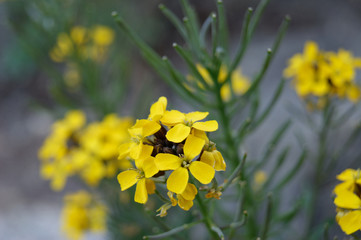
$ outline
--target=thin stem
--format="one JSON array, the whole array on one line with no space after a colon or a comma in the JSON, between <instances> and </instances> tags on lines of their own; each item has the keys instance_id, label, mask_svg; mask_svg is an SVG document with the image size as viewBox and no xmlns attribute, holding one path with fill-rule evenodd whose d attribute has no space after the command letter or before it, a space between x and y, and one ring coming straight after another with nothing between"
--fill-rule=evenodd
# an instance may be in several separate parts
<instances>
[{"instance_id":1,"label":"thin stem","mask_svg":"<svg viewBox=\"0 0 361 240\"><path fill-rule=\"evenodd\" d=\"M203 221L205 224L207 229L210 234L214 239L218 239L220 237L217 232L216 232L211 228L215 225L214 224L211 219L208 213L208 211L205 205L205 204L199 194L197 194L196 197L196 199L198 203L200 210L204 218Z\"/></svg>"},{"instance_id":2,"label":"thin stem","mask_svg":"<svg viewBox=\"0 0 361 240\"><path fill-rule=\"evenodd\" d=\"M242 160L237 167L230 176L225 182L222 187L222 192L224 192L229 186L233 181L233 180L239 176L241 172L244 167L246 161L247 155L248 154L244 154Z\"/></svg>"},{"instance_id":3,"label":"thin stem","mask_svg":"<svg viewBox=\"0 0 361 240\"><path fill-rule=\"evenodd\" d=\"M202 222L202 220L201 220L187 224L184 224L184 225L174 228L169 231L159 234L153 235L143 236L143 239L164 239L164 238L172 236L180 232L188 229Z\"/></svg>"},{"instance_id":4,"label":"thin stem","mask_svg":"<svg viewBox=\"0 0 361 240\"><path fill-rule=\"evenodd\" d=\"M272 215L272 206L273 208L272 194L269 194L268 197L267 207L265 220L263 229L261 234L261 238L262 240L266 240L267 238L268 230L269 232L270 223Z\"/></svg>"}]
</instances>

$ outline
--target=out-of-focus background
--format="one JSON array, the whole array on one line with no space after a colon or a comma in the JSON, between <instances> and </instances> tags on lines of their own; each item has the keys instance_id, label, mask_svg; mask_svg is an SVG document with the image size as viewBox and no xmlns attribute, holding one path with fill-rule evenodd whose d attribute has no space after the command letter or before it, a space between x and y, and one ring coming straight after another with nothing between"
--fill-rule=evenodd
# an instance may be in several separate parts
<instances>
[{"instance_id":1,"label":"out-of-focus background","mask_svg":"<svg viewBox=\"0 0 361 240\"><path fill-rule=\"evenodd\" d=\"M136 108L136 114L145 116L150 101L154 101L161 95L166 95L174 105L181 102L142 59L138 52L119 31L110 14L114 10L119 11L131 26L162 55L166 55L178 62L172 47L173 42L182 43L179 35L158 9L158 4L163 3L180 16L181 10L177 1L113 1L109 0L103 1L48 1L43 0L31 1L5 0L0 2L0 239L15 240L65 239L59 229L60 214L63 193L69 189L77 189L76 185L69 184L63 192L52 192L48 182L40 179L37 151L50 130L51 124L64 113L65 105L61 107L53 96L53 87L50 83L54 75L49 71L44 70L44 64L52 65L55 70L62 71L62 66L54 64L49 57L49 51L56 42L57 34L74 25L92 26L98 24L106 25L114 29L115 33L114 49L106 63L110 66L122 69L122 73L115 78L128 83L127 95L119 102L123 105L117 107L119 114L132 114L131 108ZM274 89L286 65L287 59L297 52L301 52L306 41L315 40L322 49L336 51L341 47L353 52L355 56L361 56L361 2L357 0L302 0L272 0L267 8L241 66L245 75L252 76L258 70L266 51L270 46L284 15L289 14L292 19L290 27L277 55L267 74L262 93L265 99L269 98L270 89ZM225 2L230 29L232 46L235 46L239 35L243 17L247 7L256 5L258 1L252 0L242 1L230 0ZM288 116L287 105L300 103L292 88L288 87L274 112L259 131L264 135L272 131L275 125ZM215 0L191 1L203 20L215 9ZM243 149L255 154L262 143L262 134L255 135ZM152 86L152 91L147 93L142 106L137 104L137 99L144 96L141 87ZM112 57L117 58L124 65L118 66L112 65ZM325 186L325 196L329 197L333 185ZM47 29L53 29L46 33L38 29L39 24ZM79 107L89 108L89 103L80 103ZM104 236L89 236L89 239L102 239ZM51 9L50 2L56 3L57 9ZM328 201L326 207L333 209L332 202ZM302 185L302 177L295 187Z\"/></svg>"}]
</instances>

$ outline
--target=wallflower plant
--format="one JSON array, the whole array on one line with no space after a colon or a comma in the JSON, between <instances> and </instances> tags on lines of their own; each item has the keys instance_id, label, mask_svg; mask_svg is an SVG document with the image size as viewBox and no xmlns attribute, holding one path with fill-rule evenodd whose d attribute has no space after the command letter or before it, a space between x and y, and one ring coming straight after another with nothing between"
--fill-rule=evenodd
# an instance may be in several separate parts
<instances>
[{"instance_id":1,"label":"wallflower plant","mask_svg":"<svg viewBox=\"0 0 361 240\"><path fill-rule=\"evenodd\" d=\"M355 105L360 97L360 89L356 82L356 71L361 65L361 60L342 48L339 52L321 51L315 42L307 42L303 52L292 56L283 76L291 79L296 92L312 111L302 115L316 135L317 143L306 141L299 133L297 151L291 155L291 142L282 142L293 122L287 119L272 129L272 133L261 135L265 144L257 146L257 153L247 154L249 136L256 132L272 112L282 94L286 81L282 78L271 91L271 98L265 100L261 93L262 82L286 32L290 19L287 15L282 22L272 47L265 51L265 57L258 70L252 77L240 67L268 0L261 0L255 10L248 8L245 14L238 44L235 51L230 49L228 27L223 1L216 1L216 13L211 13L201 24L196 13L187 0L179 0L185 16L181 19L162 4L158 7L173 24L185 42L181 44L173 43L173 48L187 67L185 71L178 70L169 57L161 56L140 38L119 13L113 12L112 16L122 31L140 51L145 59L165 82L190 105L188 113L169 108L167 98L162 96L150 106L149 114L134 122L128 117L120 118L108 112L116 111L117 99L123 93L118 93L109 103L95 78L85 78L78 82L83 83L91 103L89 107L103 120L86 124L85 112L79 111L69 111L63 120L56 121L51 133L39 151L41 162L41 175L51 182L52 189L59 191L65 187L68 176L78 176L93 193L80 192L66 197L64 209L64 229L70 238L79 239L87 230L104 229L106 217L108 235L115 239L123 238L128 239L167 239L192 237L191 228L203 223L206 231L199 231L199 236L208 239L296 239L296 232L300 235L297 239L319 239L324 222L314 217L321 186L327 182L326 173L335 171L339 161L346 153L361 131L361 127L357 127L340 146L333 147L329 144L332 129L337 129L350 118L349 111L338 113L338 105L345 97ZM91 68L78 69L78 65L105 66L112 53L109 49L115 37L113 30L99 25L88 28L79 25L59 34L49 55L56 62L65 63L70 72L67 77L74 79L89 72ZM355 234L361 227L360 170L347 169L337 177L342 183L335 187L336 220L345 234ZM291 197L285 188L298 174L306 159L311 162L310 178ZM295 231L293 222L301 213L304 220L304 229ZM93 200L93 194L100 196L107 209ZM317 145L316 155L309 154L308 146ZM318 122L312 118L319 115Z\"/></svg>"}]
</instances>

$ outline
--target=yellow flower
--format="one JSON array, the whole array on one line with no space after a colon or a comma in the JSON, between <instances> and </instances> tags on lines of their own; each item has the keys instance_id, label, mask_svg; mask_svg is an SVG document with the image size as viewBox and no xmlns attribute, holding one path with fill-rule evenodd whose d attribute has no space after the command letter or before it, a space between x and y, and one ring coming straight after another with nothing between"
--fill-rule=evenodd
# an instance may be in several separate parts
<instances>
[{"instance_id":1,"label":"yellow flower","mask_svg":"<svg viewBox=\"0 0 361 240\"><path fill-rule=\"evenodd\" d=\"M360 67L361 59L354 58L350 52L340 49L338 53L330 52L324 52L320 50L315 42L307 42L305 45L303 54L295 54L289 61L288 67L284 70L284 76L288 78L293 78L293 82L295 89L299 96L306 98L306 101L313 101L307 96L315 96L319 98L334 96L341 98L348 97L350 101L355 102L359 100L360 96L360 89L354 82L356 73L355 69ZM308 105L319 105L312 103Z\"/></svg>"},{"instance_id":2,"label":"yellow flower","mask_svg":"<svg viewBox=\"0 0 361 240\"><path fill-rule=\"evenodd\" d=\"M203 131L212 132L218 130L218 125L217 121L213 120L204 122L198 122L206 117L210 113L206 112L192 112L185 114L176 110L172 110L164 113L164 114L160 121L165 125L173 127L167 132L166 136L168 140L177 143L181 142L187 138L190 133L192 128L197 129Z\"/></svg>"},{"instance_id":3,"label":"yellow flower","mask_svg":"<svg viewBox=\"0 0 361 240\"><path fill-rule=\"evenodd\" d=\"M95 44L102 47L107 46L108 46L113 43L114 39L114 31L110 28L106 26L98 25L92 29L92 35L91 35Z\"/></svg>"},{"instance_id":4,"label":"yellow flower","mask_svg":"<svg viewBox=\"0 0 361 240\"><path fill-rule=\"evenodd\" d=\"M347 169L337 176L337 179L344 182L337 185L334 190L336 197L334 200L334 204L338 207L337 212L336 219L342 230L347 234L351 234L361 229L361 194L360 190L361 184L361 176L360 169L355 170L353 169Z\"/></svg>"},{"instance_id":5,"label":"yellow flower","mask_svg":"<svg viewBox=\"0 0 361 240\"><path fill-rule=\"evenodd\" d=\"M257 190L266 182L267 178L267 174L266 172L262 170L259 170L255 172L253 179L254 184L254 188Z\"/></svg>"},{"instance_id":6,"label":"yellow flower","mask_svg":"<svg viewBox=\"0 0 361 240\"><path fill-rule=\"evenodd\" d=\"M130 169L119 173L117 178L122 190L123 191L131 187L137 183L134 201L142 204L146 203L148 199L148 194L154 193L155 187L154 182L148 178L153 177L158 172L158 168L155 164L154 157L150 156L153 150L153 147L148 145L144 145L141 155L135 162L137 169Z\"/></svg>"},{"instance_id":7,"label":"yellow flower","mask_svg":"<svg viewBox=\"0 0 361 240\"><path fill-rule=\"evenodd\" d=\"M86 41L87 35L87 29L81 26L75 26L71 29L70 34L70 36L72 41L75 45L79 46L83 45Z\"/></svg>"},{"instance_id":8,"label":"yellow flower","mask_svg":"<svg viewBox=\"0 0 361 240\"><path fill-rule=\"evenodd\" d=\"M104 117L103 121L90 124L88 126L81 137L81 144L86 150L91 152L102 159L107 160L115 159L117 157L119 145L125 142L129 141L130 137L128 129L132 124L132 120L129 118L120 118L115 115L117 114L109 114Z\"/></svg>"},{"instance_id":9,"label":"yellow flower","mask_svg":"<svg viewBox=\"0 0 361 240\"><path fill-rule=\"evenodd\" d=\"M221 96L224 101L229 101L231 97L231 93L232 89L233 91L236 95L240 95L245 93L249 88L250 84L250 82L248 78L242 74L241 70L240 69L236 71L233 71L230 77L231 83L232 84L224 84L220 90L220 92ZM199 62L196 66L196 67L199 73L205 81L209 86L213 86L213 82L211 76L206 68L202 66ZM219 83L223 83L226 79L228 72L226 65L222 65L220 68L219 74L218 75L218 79L217 79ZM187 77L191 81L197 81L198 86L199 86L204 89L204 86L192 76Z\"/></svg>"},{"instance_id":10,"label":"yellow flower","mask_svg":"<svg viewBox=\"0 0 361 240\"><path fill-rule=\"evenodd\" d=\"M173 192L169 191L167 194L171 201L172 205L172 206L176 206L178 204L179 207L184 210L187 211L193 206L193 201L198 192L196 186L190 183L188 183L185 189L182 193L178 194L176 194L177 198L177 199L172 195L174 195Z\"/></svg>"},{"instance_id":11,"label":"yellow flower","mask_svg":"<svg viewBox=\"0 0 361 240\"><path fill-rule=\"evenodd\" d=\"M125 157L129 154L131 158L136 159L138 159L144 145L143 142L148 142L147 137L148 137L158 132L161 127L159 124L154 121L147 120L141 119L143 120L137 120L136 124L132 127L129 130L131 140L132 141L127 143L121 144L118 150L119 150L119 158L121 159Z\"/></svg>"},{"instance_id":12,"label":"yellow flower","mask_svg":"<svg viewBox=\"0 0 361 240\"><path fill-rule=\"evenodd\" d=\"M80 174L83 180L90 186L94 187L99 185L100 180L102 180L106 175L106 170L105 166L100 159L99 159L95 157L89 157L87 166L82 170Z\"/></svg>"},{"instance_id":13,"label":"yellow flower","mask_svg":"<svg viewBox=\"0 0 361 240\"><path fill-rule=\"evenodd\" d=\"M360 196L358 196L354 193L350 191L345 190L343 191L339 191L337 196L334 201L335 205L340 208L344 210L342 215L338 215L337 219L338 223L343 231L347 234L351 234L361 229L361 201Z\"/></svg>"},{"instance_id":14,"label":"yellow flower","mask_svg":"<svg viewBox=\"0 0 361 240\"><path fill-rule=\"evenodd\" d=\"M357 184L359 184L361 187L361 173L360 169L355 170L353 169L345 169L341 174L337 175L337 179L343 181L343 183L338 184L335 188L334 190L335 194L339 194L337 193L342 192L345 190L349 191L354 192Z\"/></svg>"},{"instance_id":15,"label":"yellow flower","mask_svg":"<svg viewBox=\"0 0 361 240\"><path fill-rule=\"evenodd\" d=\"M65 205L62 211L62 229L66 234L68 238L75 240L81 239L86 231L104 231L105 229L106 212L105 208L102 204L96 203L90 194L84 191L80 191L73 194L69 194L65 196L64 201Z\"/></svg>"},{"instance_id":16,"label":"yellow flower","mask_svg":"<svg viewBox=\"0 0 361 240\"><path fill-rule=\"evenodd\" d=\"M184 150L184 154L179 157L174 155L165 153L161 153L157 154L155 162L158 169L162 171L167 170L174 170L170 175L167 181L167 187L169 191L179 194L183 193L187 186L189 177L188 170L190 171L195 178L203 184L209 184L215 175L215 171L212 167L205 163L200 161L196 161L196 159L200 154L203 148L205 142L203 139L196 137L192 135L189 135L185 143L183 150Z\"/></svg>"},{"instance_id":17,"label":"yellow flower","mask_svg":"<svg viewBox=\"0 0 361 240\"><path fill-rule=\"evenodd\" d=\"M62 190L65 185L68 176L74 174L74 171L79 168L82 163L78 161L74 161L74 157L79 155L78 149L79 143L79 133L86 121L84 113L80 111L69 111L63 119L58 121L53 124L51 133L39 150L39 157L42 161L41 172L42 177L51 181L51 188L56 191Z\"/></svg>"},{"instance_id":18,"label":"yellow flower","mask_svg":"<svg viewBox=\"0 0 361 240\"><path fill-rule=\"evenodd\" d=\"M50 56L53 61L58 62L63 62L65 59L67 57L73 53L74 49L72 42L70 38L67 34L63 33L62 33L58 36L56 45L50 52Z\"/></svg>"},{"instance_id":19,"label":"yellow flower","mask_svg":"<svg viewBox=\"0 0 361 240\"><path fill-rule=\"evenodd\" d=\"M166 110L167 104L167 98L162 96L162 97L159 98L158 101L153 104L152 105L150 109L150 113L148 117L148 120L152 120L158 122L163 116Z\"/></svg>"},{"instance_id":20,"label":"yellow flower","mask_svg":"<svg viewBox=\"0 0 361 240\"><path fill-rule=\"evenodd\" d=\"M210 141L209 140L205 132L195 129L194 129L192 133L194 136L199 137L205 140L205 144L203 148L203 152L199 160L211 166L217 171L225 171L226 167L226 164L221 153L216 149L216 144Z\"/></svg>"}]
</instances>

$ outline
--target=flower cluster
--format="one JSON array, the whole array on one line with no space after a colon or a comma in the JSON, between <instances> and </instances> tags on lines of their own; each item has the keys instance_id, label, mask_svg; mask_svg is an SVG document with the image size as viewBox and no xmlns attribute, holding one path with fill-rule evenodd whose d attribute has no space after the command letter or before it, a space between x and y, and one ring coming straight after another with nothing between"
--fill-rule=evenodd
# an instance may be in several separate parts
<instances>
[{"instance_id":1,"label":"flower cluster","mask_svg":"<svg viewBox=\"0 0 361 240\"><path fill-rule=\"evenodd\" d=\"M361 173L360 169L355 170L353 169L347 169L337 176L337 179L343 181L335 187L334 192L336 194L336 198L334 199L334 203L337 207L337 212L336 219L342 230L347 234L351 234L361 229Z\"/></svg>"},{"instance_id":2,"label":"flower cluster","mask_svg":"<svg viewBox=\"0 0 361 240\"><path fill-rule=\"evenodd\" d=\"M214 177L216 171L224 171L226 167L224 160L220 152L216 148L215 144L209 140L205 132L212 132L218 130L218 123L214 120L202 122L202 120L208 116L208 112L197 112L183 113L176 110L166 111L167 99L161 96L158 101L151 106L150 113L147 119L137 120L135 124L129 130L131 137L131 141L120 146L120 158L127 156L134 160L135 167L119 173L118 180L123 191L137 184L134 200L139 203L145 204L148 199L148 194L154 193L156 187L155 182L166 182L170 202L161 207L161 216L165 216L167 209L178 204L183 210L188 210L192 207L194 198L198 191L195 185L189 182L190 177L189 173L202 184L207 184L211 182Z\"/></svg>"},{"instance_id":3,"label":"flower cluster","mask_svg":"<svg viewBox=\"0 0 361 240\"><path fill-rule=\"evenodd\" d=\"M42 163L41 170L41 174L43 178L51 180L51 186L53 190L61 190L64 188L66 181L69 176L78 175L90 186L97 186L102 179L108 177L114 177L119 170L128 168L130 165L129 160L123 159L120 162L117 158L119 145L129 140L129 135L127 130L132 124L132 120L127 118L122 119L113 114L107 115L102 122L94 122L86 125L86 118L84 113L80 111L71 111L66 114L65 118L54 123L51 134L48 137L39 151L39 157Z\"/></svg>"},{"instance_id":4,"label":"flower cluster","mask_svg":"<svg viewBox=\"0 0 361 240\"><path fill-rule=\"evenodd\" d=\"M59 33L56 44L50 52L51 59L56 62L67 62L64 76L64 80L68 87L72 87L73 88L78 86L80 82L80 73L76 61L91 60L99 63L104 62L108 53L110 45L114 42L114 32L110 27L99 25L97 25L89 29L81 26L74 26L70 31L70 33Z\"/></svg>"},{"instance_id":5,"label":"flower cluster","mask_svg":"<svg viewBox=\"0 0 361 240\"><path fill-rule=\"evenodd\" d=\"M226 83L221 87L220 92L221 96L224 101L229 101L231 97L232 91L237 95L242 95L248 90L250 86L250 82L248 78L242 74L240 69L231 73L231 77L230 75L231 84ZM211 76L208 70L200 64L196 64L196 67L200 75L204 80L208 86L213 86L213 81ZM226 79L228 72L226 65L222 65L219 71L218 76L218 82L222 84L226 81ZM199 87L204 88L203 84L196 80L195 76L188 76L188 80L191 82L195 82L195 80Z\"/></svg>"},{"instance_id":6,"label":"flower cluster","mask_svg":"<svg viewBox=\"0 0 361 240\"><path fill-rule=\"evenodd\" d=\"M315 97L322 102L326 97L335 96L342 98L347 97L350 101L355 102L359 100L360 96L360 87L355 83L356 69L361 67L361 59L353 57L352 53L342 49L337 52L327 52L319 50L318 45L314 42L306 42L304 49L303 54L299 53L294 55L289 61L288 67L285 69L284 74L286 78L293 78L293 84L298 95L304 98L309 99Z\"/></svg>"},{"instance_id":7,"label":"flower cluster","mask_svg":"<svg viewBox=\"0 0 361 240\"><path fill-rule=\"evenodd\" d=\"M84 233L87 231L91 231L95 232L104 231L106 226L106 209L104 205L95 201L95 200L88 192L84 191L80 191L75 193L66 195L64 199L64 207L62 211L62 229L65 233L69 239L77 240L82 238Z\"/></svg>"}]
</instances>

